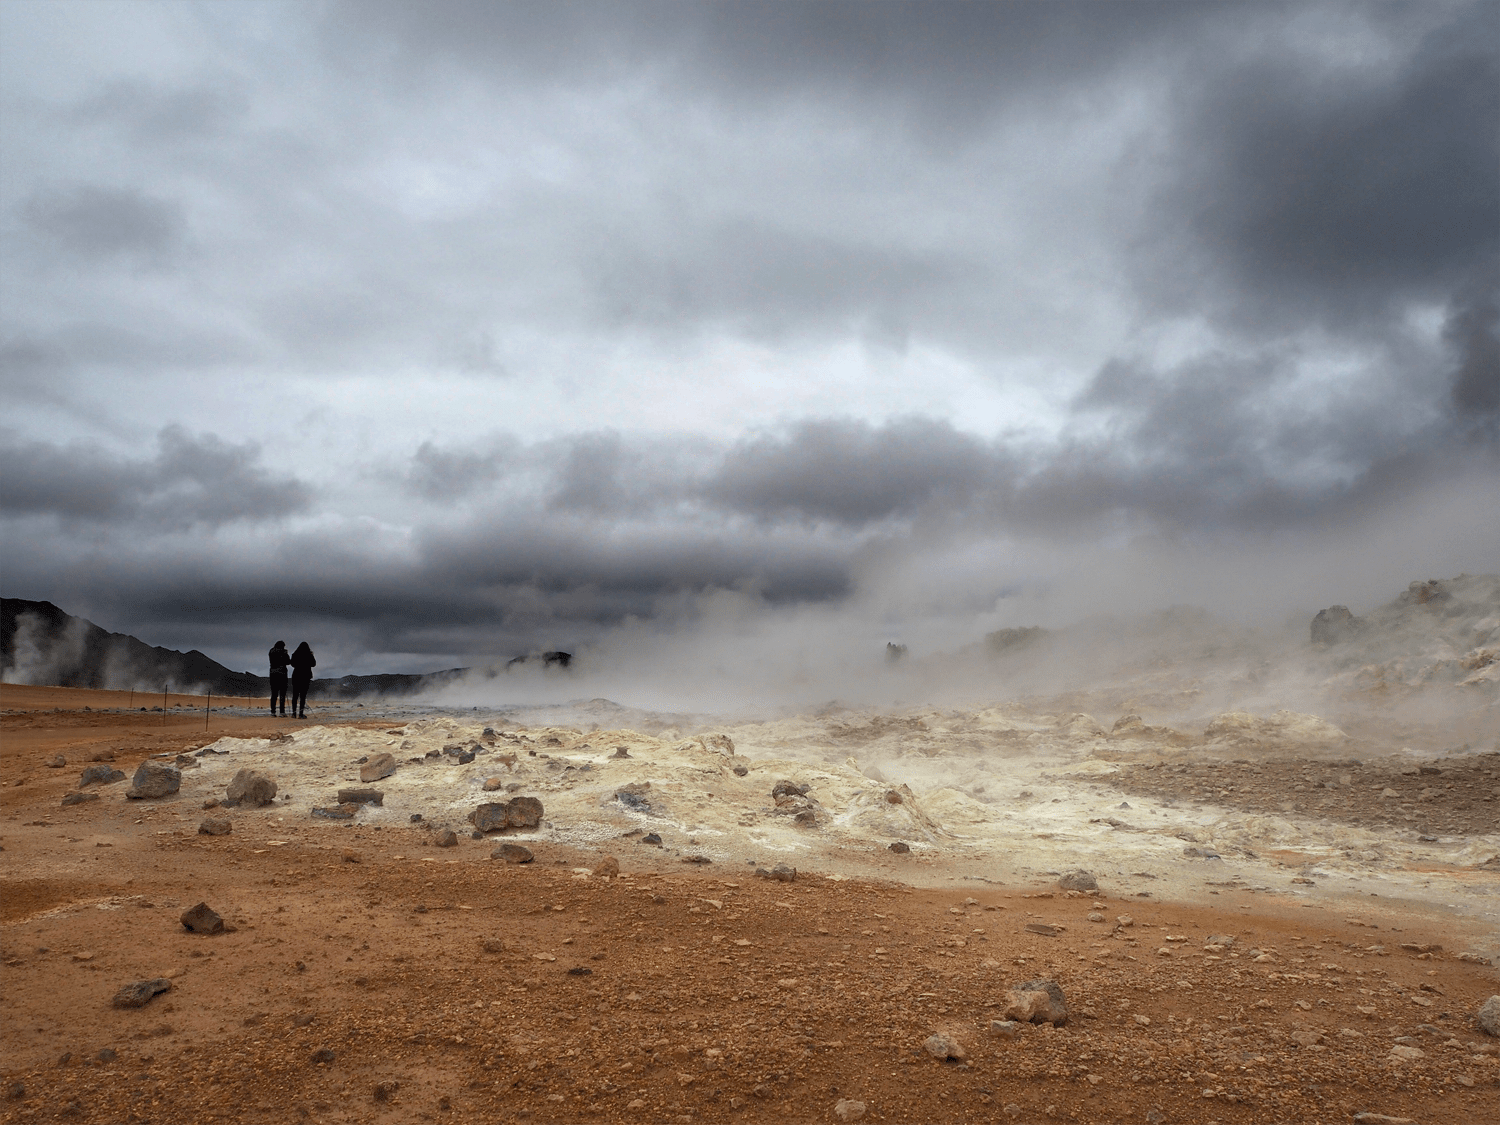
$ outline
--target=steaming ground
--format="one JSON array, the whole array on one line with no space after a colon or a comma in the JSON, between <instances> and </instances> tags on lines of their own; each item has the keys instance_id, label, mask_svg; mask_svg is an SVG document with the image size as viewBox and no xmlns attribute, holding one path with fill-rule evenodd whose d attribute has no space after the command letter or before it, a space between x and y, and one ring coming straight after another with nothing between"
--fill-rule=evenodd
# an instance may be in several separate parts
<instances>
[{"instance_id":1,"label":"steaming ground","mask_svg":"<svg viewBox=\"0 0 1500 1125\"><path fill-rule=\"evenodd\" d=\"M966 692L1060 679L1059 668L1074 660L1070 690L971 707L827 705L760 716L649 712L608 701L457 708L417 703L344 707L342 716L390 719L386 731L327 725L292 731L288 742L224 738L183 779L187 796L218 797L237 768L272 772L283 789L275 817L300 818L335 803L337 788L357 783L361 760L388 751L401 765L383 782L385 806L359 808L357 824L459 828L492 787L541 799L547 812L540 838L591 849L638 848L653 833L667 853L733 867L780 863L849 875L875 874L916 883L977 879L1012 885L1084 868L1111 893L1207 902L1224 887L1248 888L1324 906L1376 895L1500 924L1500 578L1465 577L1422 583L1364 618L1338 614L1339 635L1296 647L1183 610L1125 628L1098 621L1060 633L1015 630L991 638L987 649L880 672L909 686L946 668ZM807 792L772 797L782 780ZM472 699L473 682L447 694ZM568 680L533 680L551 692Z\"/></svg>"},{"instance_id":2,"label":"steaming ground","mask_svg":"<svg viewBox=\"0 0 1500 1125\"><path fill-rule=\"evenodd\" d=\"M1327 906L1376 895L1500 924L1500 830L1496 823L1500 754L1418 753L1352 759L1353 740L1324 719L1293 713L1223 715L1199 735L1130 721L1111 734L1086 713L1050 714L1014 705L974 711L847 711L740 724L690 738L673 728L650 734L606 720L593 730L561 725L517 725L513 715L427 716L384 731L321 726L295 731L288 742L223 738L183 778L188 798L220 796L237 768L272 772L289 798L273 814L286 821L335 804L337 788L357 784L360 761L388 751L402 764L377 786L386 793L383 807L361 806L357 823L407 829L415 813L427 827L466 830L465 816L492 796L482 786L496 778L503 792L541 798L547 815L537 838L593 849L642 848L649 833L671 854L735 868L778 863L842 875L881 875L921 884L972 879L1014 886L1079 868L1092 872L1109 892L1205 902L1222 887L1249 888ZM1463 834L1429 834L1416 805L1458 775L1476 812ZM1208 799L1143 795L1153 775L1208 762L1216 766ZM1373 790L1398 823L1346 815ZM598 701L578 709L608 720L620 709ZM781 780L808 792L772 797ZM1268 794L1281 808L1243 807ZM455 750L473 749L474 761L459 765ZM1317 808L1296 789L1326 797Z\"/></svg>"}]
</instances>

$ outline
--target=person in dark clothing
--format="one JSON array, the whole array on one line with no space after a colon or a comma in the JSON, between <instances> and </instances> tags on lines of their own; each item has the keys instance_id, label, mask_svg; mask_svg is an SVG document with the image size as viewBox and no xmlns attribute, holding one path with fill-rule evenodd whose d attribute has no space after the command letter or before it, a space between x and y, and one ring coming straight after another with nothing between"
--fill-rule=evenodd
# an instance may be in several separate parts
<instances>
[{"instance_id":1,"label":"person in dark clothing","mask_svg":"<svg viewBox=\"0 0 1500 1125\"><path fill-rule=\"evenodd\" d=\"M306 700L307 694L312 678L312 670L316 665L316 659L309 645L305 641L301 643L289 659L293 669L291 679L293 712L295 717L305 718Z\"/></svg>"},{"instance_id":2,"label":"person in dark clothing","mask_svg":"<svg viewBox=\"0 0 1500 1125\"><path fill-rule=\"evenodd\" d=\"M284 641L278 640L269 652L269 662L270 666L269 677L271 695L270 708L273 715L277 714L279 703L281 716L285 715L288 676L287 669L292 659L286 648Z\"/></svg>"}]
</instances>

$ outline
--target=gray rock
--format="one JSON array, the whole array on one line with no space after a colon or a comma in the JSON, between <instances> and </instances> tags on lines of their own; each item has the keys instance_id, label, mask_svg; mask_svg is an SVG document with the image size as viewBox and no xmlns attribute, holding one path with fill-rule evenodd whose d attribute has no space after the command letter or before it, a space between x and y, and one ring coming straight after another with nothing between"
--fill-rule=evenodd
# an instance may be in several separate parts
<instances>
[{"instance_id":1,"label":"gray rock","mask_svg":"<svg viewBox=\"0 0 1500 1125\"><path fill-rule=\"evenodd\" d=\"M796 880L797 872L795 868L783 863L779 863L769 870L760 867L756 868L754 874L758 877L784 882L792 882Z\"/></svg>"},{"instance_id":2,"label":"gray rock","mask_svg":"<svg viewBox=\"0 0 1500 1125\"><path fill-rule=\"evenodd\" d=\"M1089 872L1081 870L1076 870L1063 875L1059 880L1058 885L1062 890L1093 891L1098 889L1097 879Z\"/></svg>"},{"instance_id":3,"label":"gray rock","mask_svg":"<svg viewBox=\"0 0 1500 1125\"><path fill-rule=\"evenodd\" d=\"M394 773L397 767L396 759L389 753L380 753L372 756L360 769L360 781L366 783L377 781Z\"/></svg>"},{"instance_id":4,"label":"gray rock","mask_svg":"<svg viewBox=\"0 0 1500 1125\"><path fill-rule=\"evenodd\" d=\"M340 788L337 793L337 799L339 804L369 804L383 807L383 791L371 788Z\"/></svg>"},{"instance_id":5,"label":"gray rock","mask_svg":"<svg viewBox=\"0 0 1500 1125\"><path fill-rule=\"evenodd\" d=\"M336 1056L334 1050L323 1048L312 1052L309 1060L315 1064L334 1062Z\"/></svg>"},{"instance_id":6,"label":"gray rock","mask_svg":"<svg viewBox=\"0 0 1500 1125\"><path fill-rule=\"evenodd\" d=\"M172 982L164 977L128 983L121 987L113 997L112 1006L119 1008L139 1008L144 1006L157 995L169 991L172 987Z\"/></svg>"},{"instance_id":7,"label":"gray rock","mask_svg":"<svg viewBox=\"0 0 1500 1125\"><path fill-rule=\"evenodd\" d=\"M435 846L444 848L457 846L458 842L458 838L455 832L451 829L446 828L439 831L434 838L434 842Z\"/></svg>"},{"instance_id":8,"label":"gray rock","mask_svg":"<svg viewBox=\"0 0 1500 1125\"><path fill-rule=\"evenodd\" d=\"M805 796L808 792L810 787L805 785L798 786L795 782L785 779L781 779L774 784L771 793L773 800L780 797L795 796Z\"/></svg>"},{"instance_id":9,"label":"gray rock","mask_svg":"<svg viewBox=\"0 0 1500 1125\"><path fill-rule=\"evenodd\" d=\"M742 764L737 764L732 767L732 772L739 777L743 777L747 775L749 771L748 767Z\"/></svg>"},{"instance_id":10,"label":"gray rock","mask_svg":"<svg viewBox=\"0 0 1500 1125\"><path fill-rule=\"evenodd\" d=\"M1005 1019L1036 1023L1049 1023L1055 1026L1064 1026L1068 1021L1068 1011L1063 992L1055 980L1038 979L1020 983L1008 991L1005 998L1006 1007L1003 1015Z\"/></svg>"},{"instance_id":11,"label":"gray rock","mask_svg":"<svg viewBox=\"0 0 1500 1125\"><path fill-rule=\"evenodd\" d=\"M658 833L649 833L642 837L640 842L645 845L662 846L662 839Z\"/></svg>"},{"instance_id":12,"label":"gray rock","mask_svg":"<svg viewBox=\"0 0 1500 1125\"><path fill-rule=\"evenodd\" d=\"M109 765L100 763L86 767L80 774L79 787L97 783L111 783L123 780L126 776L124 772Z\"/></svg>"},{"instance_id":13,"label":"gray rock","mask_svg":"<svg viewBox=\"0 0 1500 1125\"><path fill-rule=\"evenodd\" d=\"M923 1046L927 1053L942 1061L963 1062L967 1057L967 1052L959 1042L951 1036L941 1033L934 1033L924 1041Z\"/></svg>"},{"instance_id":14,"label":"gray rock","mask_svg":"<svg viewBox=\"0 0 1500 1125\"><path fill-rule=\"evenodd\" d=\"M1233 946L1236 939L1234 935L1221 934L1209 935L1204 945L1219 945L1228 948Z\"/></svg>"},{"instance_id":15,"label":"gray rock","mask_svg":"<svg viewBox=\"0 0 1500 1125\"><path fill-rule=\"evenodd\" d=\"M127 798L134 799L163 797L179 791L181 783L181 771L174 766L152 760L148 760L141 763L134 776L131 787L126 793Z\"/></svg>"},{"instance_id":16,"label":"gray rock","mask_svg":"<svg viewBox=\"0 0 1500 1125\"><path fill-rule=\"evenodd\" d=\"M197 833L212 836L222 836L232 834L232 823L229 819L209 817L200 822Z\"/></svg>"},{"instance_id":17,"label":"gray rock","mask_svg":"<svg viewBox=\"0 0 1500 1125\"><path fill-rule=\"evenodd\" d=\"M541 801L533 797L517 797L505 802L487 802L477 807L466 819L480 832L502 831L511 828L534 829L540 825L544 809Z\"/></svg>"},{"instance_id":18,"label":"gray rock","mask_svg":"<svg viewBox=\"0 0 1500 1125\"><path fill-rule=\"evenodd\" d=\"M468 764L473 762L475 755L473 751L466 750L461 752L457 756L457 760L459 764Z\"/></svg>"},{"instance_id":19,"label":"gray rock","mask_svg":"<svg viewBox=\"0 0 1500 1125\"><path fill-rule=\"evenodd\" d=\"M229 807L243 806L252 808L270 805L277 794L278 786L273 778L248 768L241 768L235 775L228 786L223 804Z\"/></svg>"},{"instance_id":20,"label":"gray rock","mask_svg":"<svg viewBox=\"0 0 1500 1125\"><path fill-rule=\"evenodd\" d=\"M629 759L631 756L625 746L620 746L615 748L613 753L610 756L611 759Z\"/></svg>"},{"instance_id":21,"label":"gray rock","mask_svg":"<svg viewBox=\"0 0 1500 1125\"><path fill-rule=\"evenodd\" d=\"M806 809L797 813L794 818L794 823L800 827L817 827L817 819L815 811L811 809Z\"/></svg>"},{"instance_id":22,"label":"gray rock","mask_svg":"<svg viewBox=\"0 0 1500 1125\"><path fill-rule=\"evenodd\" d=\"M1492 995L1478 1008L1477 1017L1480 1028L1489 1035L1500 1036L1500 995Z\"/></svg>"},{"instance_id":23,"label":"gray rock","mask_svg":"<svg viewBox=\"0 0 1500 1125\"><path fill-rule=\"evenodd\" d=\"M904 842L899 841L891 843L887 849L893 853L902 855L910 853L910 845Z\"/></svg>"},{"instance_id":24,"label":"gray rock","mask_svg":"<svg viewBox=\"0 0 1500 1125\"><path fill-rule=\"evenodd\" d=\"M1014 1020L992 1020L990 1024L990 1031L1005 1038L1015 1038L1019 1033L1023 1025L1019 1022Z\"/></svg>"},{"instance_id":25,"label":"gray rock","mask_svg":"<svg viewBox=\"0 0 1500 1125\"><path fill-rule=\"evenodd\" d=\"M96 1055L96 1059L100 1062L104 1063L115 1062L118 1058L118 1052L112 1048L102 1048Z\"/></svg>"},{"instance_id":26,"label":"gray rock","mask_svg":"<svg viewBox=\"0 0 1500 1125\"><path fill-rule=\"evenodd\" d=\"M840 1099L834 1106L834 1114L842 1122L848 1123L857 1121L863 1118L867 1111L866 1103L857 1100L847 1099Z\"/></svg>"},{"instance_id":27,"label":"gray rock","mask_svg":"<svg viewBox=\"0 0 1500 1125\"><path fill-rule=\"evenodd\" d=\"M99 793L91 791L76 791L65 795L61 802L61 806L65 807L99 800Z\"/></svg>"},{"instance_id":28,"label":"gray rock","mask_svg":"<svg viewBox=\"0 0 1500 1125\"><path fill-rule=\"evenodd\" d=\"M511 843L505 843L491 851L491 858L502 860L507 863L520 864L530 863L535 859L531 850L522 845Z\"/></svg>"},{"instance_id":29,"label":"gray rock","mask_svg":"<svg viewBox=\"0 0 1500 1125\"><path fill-rule=\"evenodd\" d=\"M46 765L49 768L64 768L67 764L67 760L64 755L58 754L47 760Z\"/></svg>"},{"instance_id":30,"label":"gray rock","mask_svg":"<svg viewBox=\"0 0 1500 1125\"><path fill-rule=\"evenodd\" d=\"M180 917L181 924L190 932L208 934L224 932L225 927L222 917L204 902L200 903L184 911Z\"/></svg>"},{"instance_id":31,"label":"gray rock","mask_svg":"<svg viewBox=\"0 0 1500 1125\"><path fill-rule=\"evenodd\" d=\"M360 806L353 804L341 804L331 807L315 807L311 809L311 814L314 818L337 820L350 820L354 818Z\"/></svg>"}]
</instances>

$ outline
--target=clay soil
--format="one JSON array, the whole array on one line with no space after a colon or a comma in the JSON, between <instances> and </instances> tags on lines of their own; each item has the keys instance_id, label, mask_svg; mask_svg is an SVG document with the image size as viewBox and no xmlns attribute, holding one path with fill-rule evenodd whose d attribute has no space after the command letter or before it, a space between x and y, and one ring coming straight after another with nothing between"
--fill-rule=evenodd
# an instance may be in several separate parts
<instances>
[{"instance_id":1,"label":"clay soil","mask_svg":"<svg viewBox=\"0 0 1500 1125\"><path fill-rule=\"evenodd\" d=\"M967 882L934 889L800 872L793 883L754 878L750 870L688 865L633 840L619 840L620 879L585 875L602 857L531 840L536 862L515 866L490 859L494 838L440 850L420 826L382 830L270 817L239 819L230 836L199 835L204 810L177 799L59 805L87 762L103 754L128 773L150 754L193 750L225 732L249 738L286 730L284 720L216 714L206 736L201 698L163 712L125 710L124 694L6 687L0 695L0 935L2 1120L94 1122L833 1122L841 1098L864 1102L866 1122L1348 1122L1363 1111L1434 1124L1500 1121L1500 1058L1474 1013L1499 988L1494 966L1457 957L1470 937L1452 923L1374 900L1333 910L1226 886L1216 907ZM1073 1014L1067 1026L994 1033L1008 987L1033 977L1057 980ZM1483 808L1487 763L1451 791L1446 778L1402 777L1435 829ZM123 983L168 977L173 987L137 1010L110 1006ZM178 915L203 900L225 916L227 933L189 934ZM958 1040L968 1058L938 1062L922 1045L936 1031ZM1422 1058L1393 1059L1392 1046L1416 1046ZM1141 779L1141 786L1178 785L1175 774Z\"/></svg>"}]
</instances>

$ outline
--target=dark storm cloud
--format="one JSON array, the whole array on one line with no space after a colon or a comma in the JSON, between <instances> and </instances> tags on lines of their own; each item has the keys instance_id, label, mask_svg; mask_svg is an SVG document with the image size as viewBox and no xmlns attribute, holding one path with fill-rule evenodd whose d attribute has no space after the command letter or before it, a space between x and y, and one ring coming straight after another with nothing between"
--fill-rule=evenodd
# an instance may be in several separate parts
<instances>
[{"instance_id":1,"label":"dark storm cloud","mask_svg":"<svg viewBox=\"0 0 1500 1125\"><path fill-rule=\"evenodd\" d=\"M178 248L186 233L185 218L180 204L151 196L136 189L112 189L91 185L83 185L32 196L22 208L27 221L71 252L91 259L126 255L145 260L164 260Z\"/></svg>"},{"instance_id":2,"label":"dark storm cloud","mask_svg":"<svg viewBox=\"0 0 1500 1125\"><path fill-rule=\"evenodd\" d=\"M1319 319L1335 326L1380 321L1395 303L1415 297L1443 301L1500 252L1500 7L1485 3L1464 6L1409 48L1395 35L1388 44L1395 60L1382 65L1358 65L1345 61L1315 67L1288 52L1257 52L1236 66L1219 60L1180 89L1174 132L1146 241L1163 249L1136 260L1141 288L1174 308L1206 311L1265 333ZM1398 15L1404 9L1370 7L1367 15Z\"/></svg>"},{"instance_id":3,"label":"dark storm cloud","mask_svg":"<svg viewBox=\"0 0 1500 1125\"><path fill-rule=\"evenodd\" d=\"M96 447L81 443L63 446L41 441L23 441L13 432L5 434L0 449L0 507L7 516L54 516L62 520L137 525L143 531L178 531L197 525L216 527L239 520L258 521L273 520L305 510L311 503L311 489L293 477L271 472L259 464L259 449L252 443L234 445L210 434L194 437L175 424L158 433L158 454L152 459L133 459L106 454Z\"/></svg>"},{"instance_id":4,"label":"dark storm cloud","mask_svg":"<svg viewBox=\"0 0 1500 1125\"><path fill-rule=\"evenodd\" d=\"M434 501L454 501L485 488L500 478L513 454L509 441L484 451L442 449L429 440L419 446L404 477L405 486L415 494Z\"/></svg>"},{"instance_id":5,"label":"dark storm cloud","mask_svg":"<svg viewBox=\"0 0 1500 1125\"><path fill-rule=\"evenodd\" d=\"M641 3L605 5L572 2L491 4L478 0L446 0L416 8L397 0L378 0L336 7L327 37L331 50L344 50L350 41L377 40L401 60L443 66L456 59L478 68L497 82L552 82L595 86L642 73L691 87L708 97L813 97L858 99L866 109L886 110L886 99L918 109L925 127L969 125L1019 88L1083 81L1107 71L1162 33L1183 34L1206 18L1199 7L1168 3L933 4L924 2L860 3Z\"/></svg>"},{"instance_id":6,"label":"dark storm cloud","mask_svg":"<svg viewBox=\"0 0 1500 1125\"><path fill-rule=\"evenodd\" d=\"M846 419L800 422L785 437L763 436L740 443L728 452L720 469L703 486L703 496L729 509L765 519L809 519L859 526L889 518L963 509L1010 469L1010 459L945 422L909 417L878 427Z\"/></svg>"},{"instance_id":7,"label":"dark storm cloud","mask_svg":"<svg viewBox=\"0 0 1500 1125\"><path fill-rule=\"evenodd\" d=\"M1462 294L1444 328L1444 337L1456 353L1457 362L1452 387L1452 396L1460 427L1476 426L1481 429L1488 423L1491 439L1500 441L1496 425L1500 418L1500 280L1478 288L1475 292Z\"/></svg>"}]
</instances>

